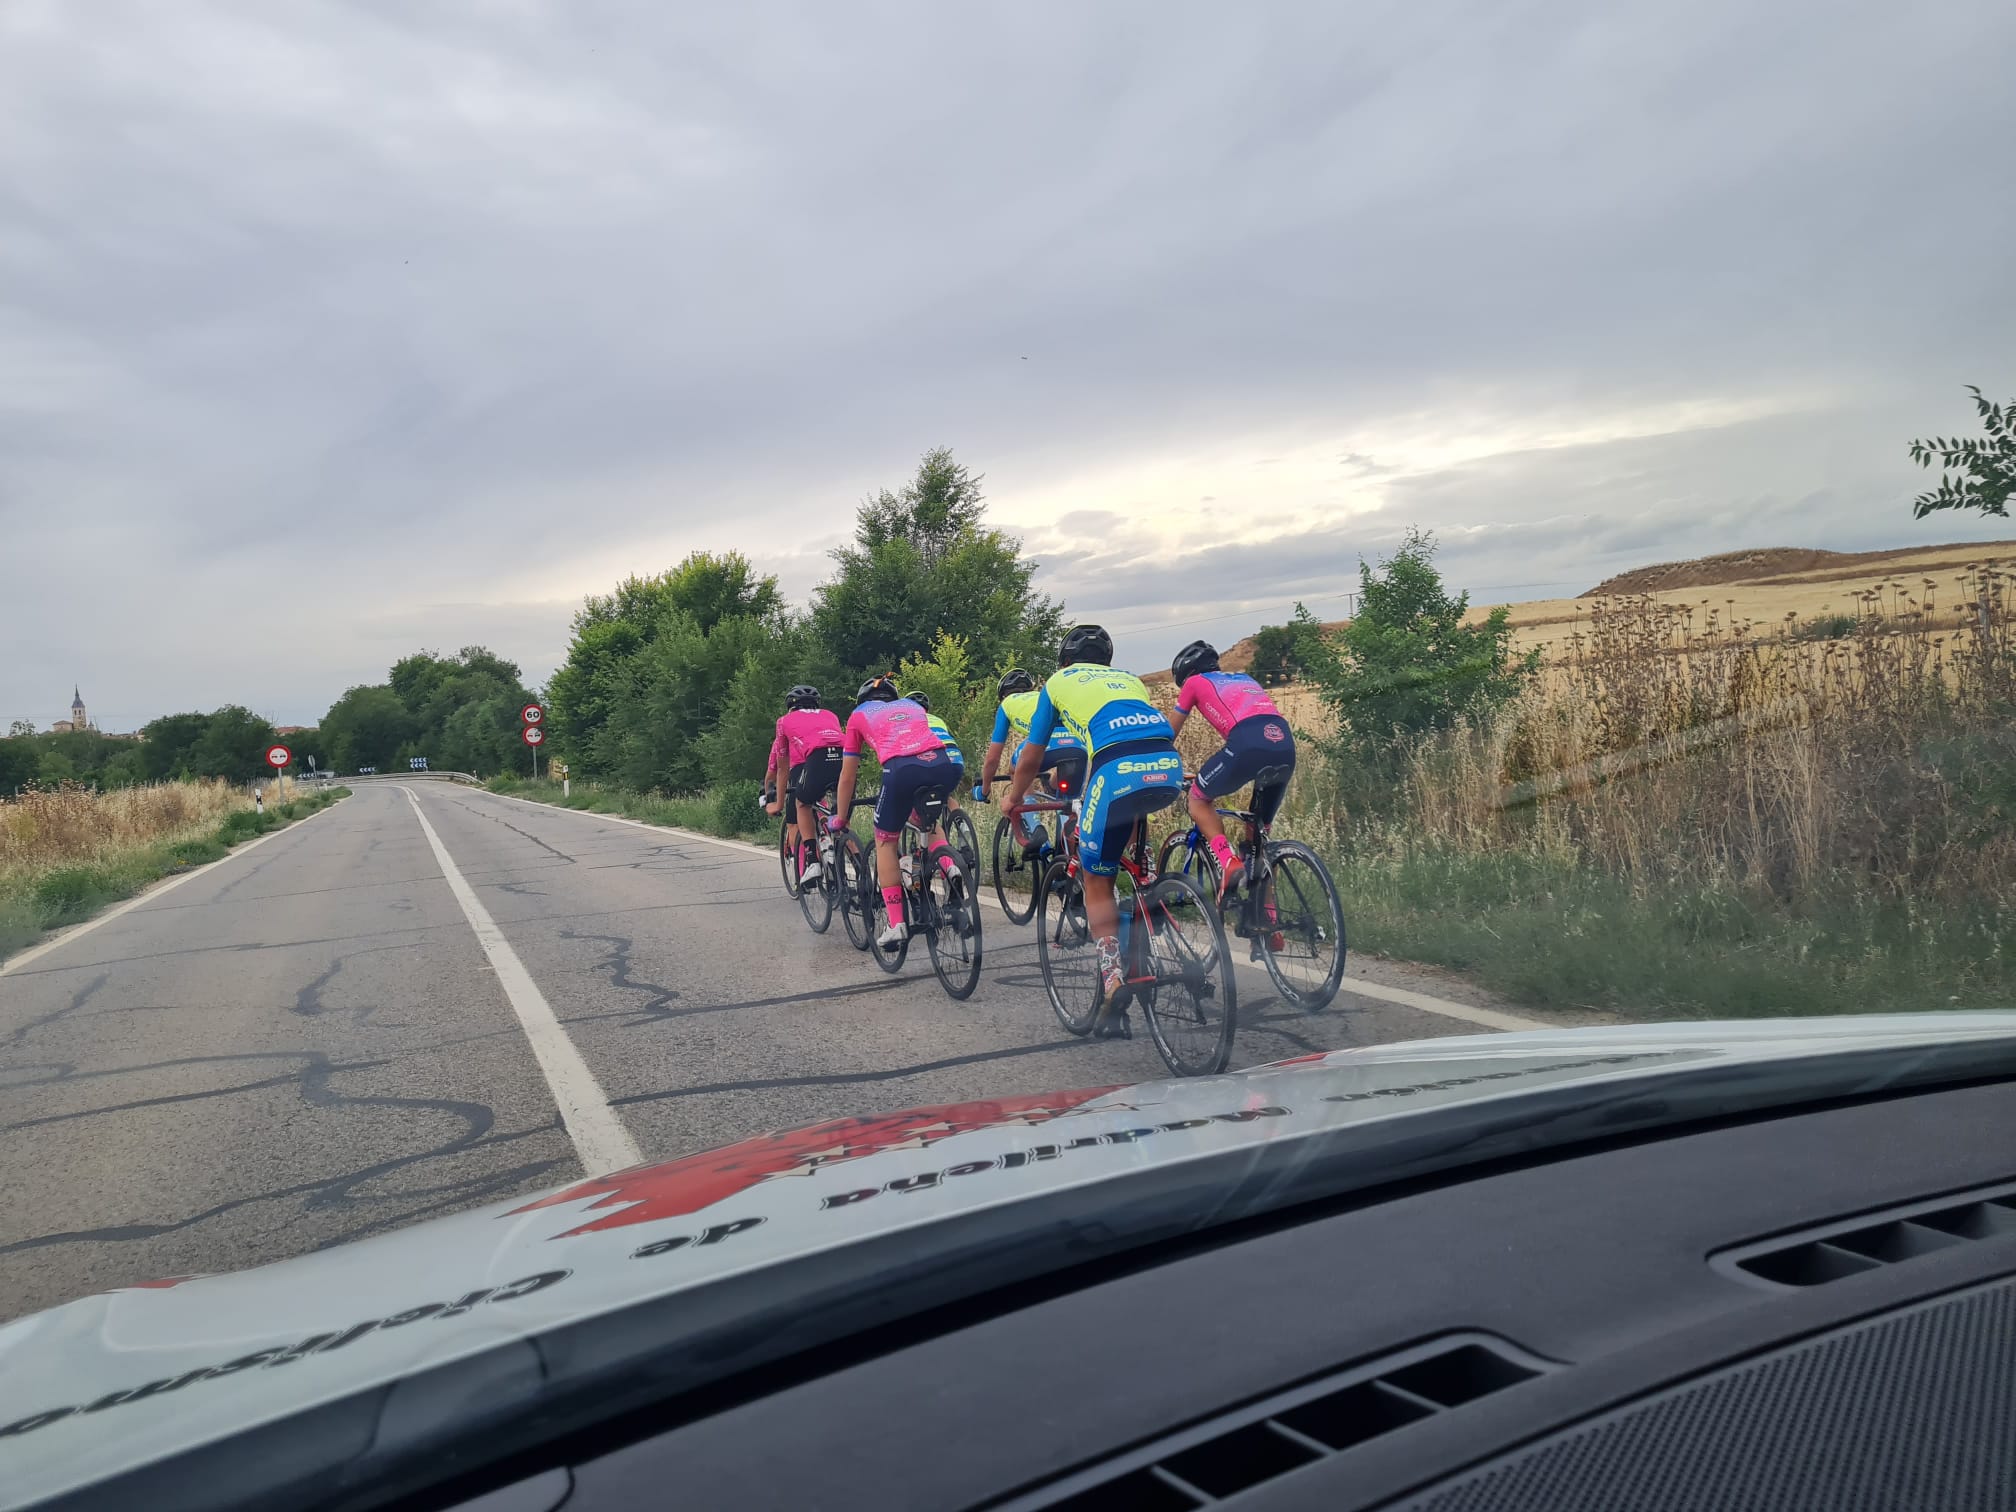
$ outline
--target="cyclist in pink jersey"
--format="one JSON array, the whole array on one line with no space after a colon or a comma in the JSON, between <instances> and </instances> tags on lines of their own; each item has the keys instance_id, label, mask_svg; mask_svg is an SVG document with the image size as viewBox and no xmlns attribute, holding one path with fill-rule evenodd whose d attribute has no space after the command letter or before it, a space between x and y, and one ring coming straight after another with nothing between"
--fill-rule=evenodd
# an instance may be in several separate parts
<instances>
[{"instance_id":1,"label":"cyclist in pink jersey","mask_svg":"<svg viewBox=\"0 0 2016 1512\"><path fill-rule=\"evenodd\" d=\"M1244 867L1225 835L1214 803L1254 781L1250 808L1262 825L1272 822L1294 768L1297 753L1288 723L1264 688L1251 676L1220 671L1216 649L1201 640L1182 648L1172 663L1172 676L1178 688L1177 707L1171 722L1179 733L1191 712L1200 712L1224 741L1223 748L1199 768L1189 796L1189 813L1208 843L1221 873L1220 898L1237 885Z\"/></svg>"},{"instance_id":2,"label":"cyclist in pink jersey","mask_svg":"<svg viewBox=\"0 0 2016 1512\"><path fill-rule=\"evenodd\" d=\"M850 817L863 747L871 748L882 768L882 785L873 816L878 875L888 922L877 943L885 948L898 944L907 934L896 844L919 799L933 788L948 791L959 779L960 769L950 761L943 741L932 729L927 711L911 700L901 698L893 681L879 675L863 685L858 694L860 702L844 727L837 813L827 826L834 832L846 828ZM933 825L928 846L948 875L956 870L941 830Z\"/></svg>"},{"instance_id":3,"label":"cyclist in pink jersey","mask_svg":"<svg viewBox=\"0 0 2016 1512\"><path fill-rule=\"evenodd\" d=\"M812 805L834 787L840 771L843 731L835 713L821 708L818 688L802 684L793 687L787 695L787 713L780 717L763 780L768 789L775 774L775 800L764 805L773 816L788 809L789 839L797 859L801 883L817 880L822 868L812 845L816 818Z\"/></svg>"}]
</instances>

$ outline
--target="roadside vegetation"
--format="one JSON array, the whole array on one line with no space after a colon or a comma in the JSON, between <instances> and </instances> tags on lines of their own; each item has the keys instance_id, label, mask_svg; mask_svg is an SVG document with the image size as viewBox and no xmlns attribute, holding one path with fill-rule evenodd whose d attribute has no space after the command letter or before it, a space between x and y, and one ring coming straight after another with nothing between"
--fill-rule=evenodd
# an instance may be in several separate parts
<instances>
[{"instance_id":1,"label":"roadside vegetation","mask_svg":"<svg viewBox=\"0 0 2016 1512\"><path fill-rule=\"evenodd\" d=\"M250 791L220 779L201 779L96 791L77 785L32 790L0 802L0 958L32 943L43 931L76 923L173 872L223 858L234 844L283 827L347 795L347 789L287 785L285 791L269 789L264 813L257 812Z\"/></svg>"}]
</instances>

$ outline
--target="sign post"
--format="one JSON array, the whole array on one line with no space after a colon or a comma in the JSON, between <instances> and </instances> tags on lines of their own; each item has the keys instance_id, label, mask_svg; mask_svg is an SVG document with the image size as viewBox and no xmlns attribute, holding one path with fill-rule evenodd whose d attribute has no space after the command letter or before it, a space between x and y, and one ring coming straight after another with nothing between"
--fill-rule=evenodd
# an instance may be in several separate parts
<instances>
[{"instance_id":1,"label":"sign post","mask_svg":"<svg viewBox=\"0 0 2016 1512\"><path fill-rule=\"evenodd\" d=\"M276 743L266 748L265 761L273 768L276 785L279 781L284 770L292 758L291 750L283 744ZM255 788L255 810L263 815L263 790Z\"/></svg>"},{"instance_id":2,"label":"sign post","mask_svg":"<svg viewBox=\"0 0 2016 1512\"><path fill-rule=\"evenodd\" d=\"M538 776L538 748L545 738L543 730L544 709L539 703L531 702L521 708L522 739L531 751L532 778L536 781Z\"/></svg>"}]
</instances>

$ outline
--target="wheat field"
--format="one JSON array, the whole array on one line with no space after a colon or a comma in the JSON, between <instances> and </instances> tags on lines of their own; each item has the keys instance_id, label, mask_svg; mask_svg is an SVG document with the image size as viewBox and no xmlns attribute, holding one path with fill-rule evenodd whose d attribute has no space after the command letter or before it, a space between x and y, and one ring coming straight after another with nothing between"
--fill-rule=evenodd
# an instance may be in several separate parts
<instances>
[{"instance_id":1,"label":"wheat field","mask_svg":"<svg viewBox=\"0 0 2016 1512\"><path fill-rule=\"evenodd\" d=\"M213 834L228 814L253 806L249 792L224 780L202 780L98 791L72 785L46 790L33 790L0 803L0 891L57 868L106 863L143 847L203 839Z\"/></svg>"}]
</instances>

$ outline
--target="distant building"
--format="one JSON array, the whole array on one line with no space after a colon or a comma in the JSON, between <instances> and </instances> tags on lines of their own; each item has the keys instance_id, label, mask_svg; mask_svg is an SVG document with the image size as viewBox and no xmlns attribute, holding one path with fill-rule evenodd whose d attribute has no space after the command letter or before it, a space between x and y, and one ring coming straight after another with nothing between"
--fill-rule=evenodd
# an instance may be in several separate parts
<instances>
[{"instance_id":1,"label":"distant building","mask_svg":"<svg viewBox=\"0 0 2016 1512\"><path fill-rule=\"evenodd\" d=\"M67 733L92 729L85 704L81 697L81 688L73 686L73 699L69 719L55 721L51 728L53 733Z\"/></svg>"},{"instance_id":2,"label":"distant building","mask_svg":"<svg viewBox=\"0 0 2016 1512\"><path fill-rule=\"evenodd\" d=\"M51 725L51 733L71 733L75 727L72 720L58 720Z\"/></svg>"}]
</instances>

